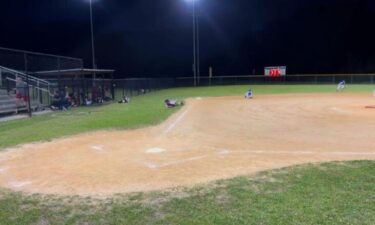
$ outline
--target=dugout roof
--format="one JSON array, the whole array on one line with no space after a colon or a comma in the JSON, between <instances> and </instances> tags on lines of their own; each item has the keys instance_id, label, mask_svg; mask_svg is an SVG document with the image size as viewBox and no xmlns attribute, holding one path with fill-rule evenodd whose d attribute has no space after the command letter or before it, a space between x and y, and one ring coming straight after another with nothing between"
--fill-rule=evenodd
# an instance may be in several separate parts
<instances>
[{"instance_id":1,"label":"dugout roof","mask_svg":"<svg viewBox=\"0 0 375 225\"><path fill-rule=\"evenodd\" d=\"M106 69L92 69L79 68L75 69L58 70L44 71L40 71L32 74L38 77L51 78L81 78L93 76L99 76L105 78L112 78L113 74L116 70Z\"/></svg>"}]
</instances>

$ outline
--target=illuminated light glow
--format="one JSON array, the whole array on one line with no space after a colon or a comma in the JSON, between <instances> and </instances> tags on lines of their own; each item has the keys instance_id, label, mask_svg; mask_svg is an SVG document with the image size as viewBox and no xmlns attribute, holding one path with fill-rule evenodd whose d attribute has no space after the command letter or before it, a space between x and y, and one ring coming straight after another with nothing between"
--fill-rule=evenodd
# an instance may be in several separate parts
<instances>
[{"instance_id":1,"label":"illuminated light glow","mask_svg":"<svg viewBox=\"0 0 375 225\"><path fill-rule=\"evenodd\" d=\"M281 70L279 69L271 69L270 72L270 77L277 77L281 76Z\"/></svg>"}]
</instances>

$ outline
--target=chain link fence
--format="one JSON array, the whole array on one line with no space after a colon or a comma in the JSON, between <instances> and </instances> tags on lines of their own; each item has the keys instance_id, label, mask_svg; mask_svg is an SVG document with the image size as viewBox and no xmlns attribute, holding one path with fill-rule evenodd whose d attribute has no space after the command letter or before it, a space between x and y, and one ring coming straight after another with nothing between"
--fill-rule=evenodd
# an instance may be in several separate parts
<instances>
[{"instance_id":1,"label":"chain link fence","mask_svg":"<svg viewBox=\"0 0 375 225\"><path fill-rule=\"evenodd\" d=\"M280 77L267 77L263 75L234 76L225 76L203 77L198 78L198 86L223 85L237 85L258 84L260 85L265 84L336 84L343 80L344 80L349 84L373 84L375 80L375 74L309 74L305 75L288 75ZM176 87L188 87L194 85L194 77L182 77L180 78L176 78Z\"/></svg>"},{"instance_id":2,"label":"chain link fence","mask_svg":"<svg viewBox=\"0 0 375 225\"><path fill-rule=\"evenodd\" d=\"M0 47L0 65L4 67L10 68L26 73L30 74L35 72L57 70L72 69L83 68L83 60L75 58L56 55L46 54L34 52L5 48Z\"/></svg>"},{"instance_id":3,"label":"chain link fence","mask_svg":"<svg viewBox=\"0 0 375 225\"><path fill-rule=\"evenodd\" d=\"M50 96L57 92L62 92L74 98L77 105L85 105L85 101L90 100L94 103L106 102L119 100L126 96L132 97L164 89L180 87L192 87L194 84L194 77L184 77L182 78L140 78L118 79L48 79L49 85ZM273 78L262 76L237 76L201 77L197 86L243 85L286 84L336 84L343 80L350 84L373 84L375 80L375 74L349 74L321 75L291 75L277 78ZM49 99L46 95L43 99Z\"/></svg>"},{"instance_id":4,"label":"chain link fence","mask_svg":"<svg viewBox=\"0 0 375 225\"><path fill-rule=\"evenodd\" d=\"M64 94L69 96L74 99L76 105L85 105L87 100L91 101L94 103L100 103L119 100L126 96L128 97L132 97L144 94L158 90L176 87L176 78L135 78L133 79L46 79L49 83L50 96L63 92Z\"/></svg>"},{"instance_id":5,"label":"chain link fence","mask_svg":"<svg viewBox=\"0 0 375 225\"><path fill-rule=\"evenodd\" d=\"M132 97L145 94L159 90L180 87L192 87L194 84L194 77L170 78L144 78L122 79L48 79L46 84L39 82L31 77L29 81L29 90L28 95L30 99L37 100L44 106L48 107L52 106L63 99L70 99L70 104L77 106L101 104L120 100L124 97ZM336 84L344 79L347 84L374 84L375 78L375 74L335 74L327 75L313 74L311 75L288 75L283 77L275 78L266 77L261 75L256 76L228 76L202 77L199 79L198 86L244 85L300 84ZM5 75L12 72L3 70L0 79L3 84L7 83L8 92L16 89L15 82L16 76L11 77Z\"/></svg>"}]
</instances>

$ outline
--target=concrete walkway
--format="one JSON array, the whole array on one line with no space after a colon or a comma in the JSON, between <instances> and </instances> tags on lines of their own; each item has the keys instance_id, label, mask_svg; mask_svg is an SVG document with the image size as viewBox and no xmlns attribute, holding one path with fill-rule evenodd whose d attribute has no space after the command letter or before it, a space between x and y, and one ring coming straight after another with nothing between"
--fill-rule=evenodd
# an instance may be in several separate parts
<instances>
[{"instance_id":1,"label":"concrete walkway","mask_svg":"<svg viewBox=\"0 0 375 225\"><path fill-rule=\"evenodd\" d=\"M25 119L30 117L28 115L26 112L25 114L21 114L8 116L1 118L0 119L0 123L10 121L21 119ZM35 116L43 115L46 114L54 112L50 110L45 110L43 111L37 112L33 112L32 115Z\"/></svg>"}]
</instances>

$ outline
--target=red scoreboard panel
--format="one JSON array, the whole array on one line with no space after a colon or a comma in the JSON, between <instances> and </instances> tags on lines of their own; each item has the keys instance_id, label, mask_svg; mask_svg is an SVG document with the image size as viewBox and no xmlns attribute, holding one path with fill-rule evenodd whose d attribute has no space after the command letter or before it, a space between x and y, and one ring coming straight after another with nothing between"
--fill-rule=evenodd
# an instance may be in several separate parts
<instances>
[{"instance_id":1,"label":"red scoreboard panel","mask_svg":"<svg viewBox=\"0 0 375 225\"><path fill-rule=\"evenodd\" d=\"M265 70L265 76L272 77L278 77L285 76L286 74L286 67L266 67Z\"/></svg>"}]
</instances>

